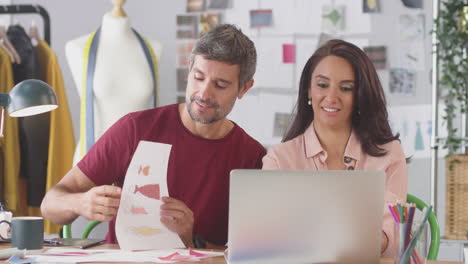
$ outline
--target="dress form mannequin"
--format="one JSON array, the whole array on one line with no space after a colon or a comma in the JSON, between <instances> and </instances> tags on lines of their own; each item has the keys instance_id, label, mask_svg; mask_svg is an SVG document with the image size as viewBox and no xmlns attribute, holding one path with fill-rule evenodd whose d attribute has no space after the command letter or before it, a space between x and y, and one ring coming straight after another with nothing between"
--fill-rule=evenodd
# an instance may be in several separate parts
<instances>
[{"instance_id":1,"label":"dress form mannequin","mask_svg":"<svg viewBox=\"0 0 468 264\"><path fill-rule=\"evenodd\" d=\"M97 52L94 80L94 131L96 140L115 122L127 113L152 108L154 104L153 93L153 76L143 50L135 34L132 30L129 20L125 13L121 8L123 1L114 0L114 9L103 16ZM86 43L91 34L69 41L66 45L66 57L80 96L82 95L83 83L83 66ZM159 62L163 45L158 41L146 39L147 43L151 46ZM74 165L80 159L77 146L74 158Z\"/></svg>"}]
</instances>

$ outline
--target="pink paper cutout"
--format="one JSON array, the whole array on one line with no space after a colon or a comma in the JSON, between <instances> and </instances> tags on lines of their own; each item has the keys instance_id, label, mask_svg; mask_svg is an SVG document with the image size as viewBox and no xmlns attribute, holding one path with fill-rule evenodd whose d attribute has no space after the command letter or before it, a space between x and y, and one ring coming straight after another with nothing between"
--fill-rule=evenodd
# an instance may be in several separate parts
<instances>
[{"instance_id":1,"label":"pink paper cutout","mask_svg":"<svg viewBox=\"0 0 468 264\"><path fill-rule=\"evenodd\" d=\"M284 44L282 45L283 51L283 63L295 63L295 44Z\"/></svg>"}]
</instances>

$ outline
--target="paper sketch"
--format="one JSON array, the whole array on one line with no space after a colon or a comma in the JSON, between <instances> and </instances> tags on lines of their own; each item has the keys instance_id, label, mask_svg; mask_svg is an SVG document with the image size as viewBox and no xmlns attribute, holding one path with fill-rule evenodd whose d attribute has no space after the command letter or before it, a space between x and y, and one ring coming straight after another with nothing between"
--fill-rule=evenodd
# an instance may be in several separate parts
<instances>
[{"instance_id":1,"label":"paper sketch","mask_svg":"<svg viewBox=\"0 0 468 264\"><path fill-rule=\"evenodd\" d=\"M400 15L399 20L399 25L400 39L403 40L413 40L420 39L418 40L424 39L424 17L423 13L418 15Z\"/></svg>"},{"instance_id":2,"label":"paper sketch","mask_svg":"<svg viewBox=\"0 0 468 264\"><path fill-rule=\"evenodd\" d=\"M229 7L230 7L230 1L228 0L208 0L207 8L208 7L210 9L225 9Z\"/></svg>"},{"instance_id":3,"label":"paper sketch","mask_svg":"<svg viewBox=\"0 0 468 264\"><path fill-rule=\"evenodd\" d=\"M366 13L374 13L379 12L379 4L378 0L362 0L363 2L363 12Z\"/></svg>"},{"instance_id":4,"label":"paper sketch","mask_svg":"<svg viewBox=\"0 0 468 264\"><path fill-rule=\"evenodd\" d=\"M204 10L205 8L205 1L203 0L187 0L187 6L186 11L189 12L199 12Z\"/></svg>"},{"instance_id":5,"label":"paper sketch","mask_svg":"<svg viewBox=\"0 0 468 264\"><path fill-rule=\"evenodd\" d=\"M326 33L337 33L335 32L340 31L344 30L345 26L345 6L338 6L324 5L322 8L322 31Z\"/></svg>"},{"instance_id":6,"label":"paper sketch","mask_svg":"<svg viewBox=\"0 0 468 264\"><path fill-rule=\"evenodd\" d=\"M181 40L177 42L177 46L176 63L178 67L188 67L189 65L190 60L191 52L195 43L195 40L187 40L181 41Z\"/></svg>"},{"instance_id":7,"label":"paper sketch","mask_svg":"<svg viewBox=\"0 0 468 264\"><path fill-rule=\"evenodd\" d=\"M428 67L425 62L425 48L423 40L417 40L413 41L400 41L398 45L399 48L398 53L398 66L417 71L424 71Z\"/></svg>"},{"instance_id":8,"label":"paper sketch","mask_svg":"<svg viewBox=\"0 0 468 264\"><path fill-rule=\"evenodd\" d=\"M374 66L377 70L386 68L387 55L386 54L386 47L384 46L372 46L368 47L364 47L363 49L366 54L373 64Z\"/></svg>"},{"instance_id":9,"label":"paper sketch","mask_svg":"<svg viewBox=\"0 0 468 264\"><path fill-rule=\"evenodd\" d=\"M162 205L161 196L169 196L167 185L167 169L169 157L171 149L171 145L145 141L140 141L131 161L126 174L121 196L121 200L117 216L115 229L117 238L121 249L126 250L139 250L183 247L184 246L177 234L167 229L160 221L160 206Z\"/></svg>"},{"instance_id":10,"label":"paper sketch","mask_svg":"<svg viewBox=\"0 0 468 264\"><path fill-rule=\"evenodd\" d=\"M197 38L197 16L189 15L178 15L176 18L176 25L177 23L176 32L176 36L178 39L191 38Z\"/></svg>"},{"instance_id":11,"label":"paper sketch","mask_svg":"<svg viewBox=\"0 0 468 264\"><path fill-rule=\"evenodd\" d=\"M407 157L411 156L413 158L429 158L431 149L430 146L432 131L432 114L431 110L432 108L430 104L420 105L398 106L390 107L388 108L389 120L393 134L400 133L400 138L401 144ZM442 122L439 122L439 128L440 136L442 137L446 136L446 130L442 129L443 125ZM440 148L440 155L444 156L447 152L446 149ZM439 110L443 111L444 107L442 105ZM408 113L412 113L409 116Z\"/></svg>"},{"instance_id":12,"label":"paper sketch","mask_svg":"<svg viewBox=\"0 0 468 264\"><path fill-rule=\"evenodd\" d=\"M283 137L292 121L292 114L290 113L277 113L279 112L275 113L274 122L273 133L273 137Z\"/></svg>"},{"instance_id":13,"label":"paper sketch","mask_svg":"<svg viewBox=\"0 0 468 264\"><path fill-rule=\"evenodd\" d=\"M272 15L272 9L261 9L257 10L251 10L250 13L250 26L253 27L260 27L271 26L273 22Z\"/></svg>"},{"instance_id":14,"label":"paper sketch","mask_svg":"<svg viewBox=\"0 0 468 264\"><path fill-rule=\"evenodd\" d=\"M390 68L390 78L389 85L391 94L409 94L414 95L416 86L416 73L412 70L400 68Z\"/></svg>"},{"instance_id":15,"label":"paper sketch","mask_svg":"<svg viewBox=\"0 0 468 264\"><path fill-rule=\"evenodd\" d=\"M202 36L216 26L221 23L220 14L218 13L206 13L200 15L199 32L199 36Z\"/></svg>"}]
</instances>

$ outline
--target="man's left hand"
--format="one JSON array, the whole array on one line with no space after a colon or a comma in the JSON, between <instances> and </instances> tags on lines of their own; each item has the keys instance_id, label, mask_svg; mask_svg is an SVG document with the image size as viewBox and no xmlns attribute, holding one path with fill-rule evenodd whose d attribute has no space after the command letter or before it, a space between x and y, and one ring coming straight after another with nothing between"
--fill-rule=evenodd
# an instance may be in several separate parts
<instances>
[{"instance_id":1,"label":"man's left hand","mask_svg":"<svg viewBox=\"0 0 468 264\"><path fill-rule=\"evenodd\" d=\"M193 234L194 216L192 210L186 206L184 202L170 197L162 197L163 204L160 206L161 212L161 222L170 230L178 234L182 241L186 247L194 247L193 242Z\"/></svg>"}]
</instances>

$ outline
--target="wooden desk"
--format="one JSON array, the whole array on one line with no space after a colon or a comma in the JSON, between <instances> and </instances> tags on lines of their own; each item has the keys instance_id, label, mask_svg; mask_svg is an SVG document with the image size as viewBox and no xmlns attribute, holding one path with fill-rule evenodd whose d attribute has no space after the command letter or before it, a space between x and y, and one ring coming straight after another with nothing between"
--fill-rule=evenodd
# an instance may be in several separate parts
<instances>
[{"instance_id":1,"label":"wooden desk","mask_svg":"<svg viewBox=\"0 0 468 264\"><path fill-rule=\"evenodd\" d=\"M189 264L198 263L205 264L203 263L218 264L227 264L224 258L225 257L212 257L214 258L209 258L202 260L199 262L178 262L176 263L183 264ZM114 244L103 244L90 248L93 249L119 249L118 245ZM427 264L464 264L461 262L457 262L435 261L428 261ZM379 264L393 264L393 263L392 259L381 259ZM9 248L11 244L5 243L0 243L0 249ZM4 264L8 262L5 261L0 261L0 264ZM115 263L127 263L125 262L112 262ZM107 263L102 263L104 264L108 264L111 262L105 262ZM126 262L129 263L137 263L135 262ZM148 263L150 262L146 262L144 263ZM152 263L156 263L158 262L154 262ZM95 263L98 264L100 263Z\"/></svg>"}]
</instances>

